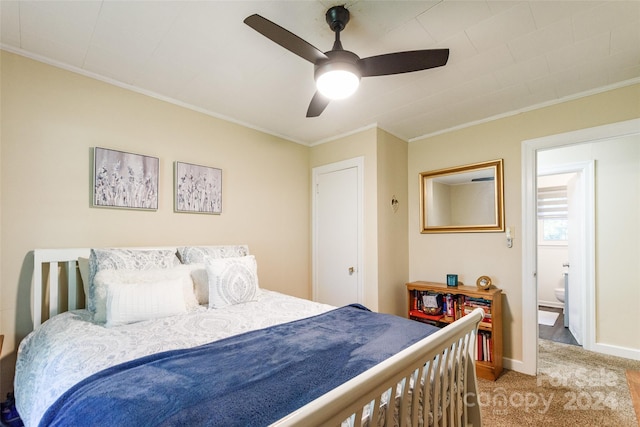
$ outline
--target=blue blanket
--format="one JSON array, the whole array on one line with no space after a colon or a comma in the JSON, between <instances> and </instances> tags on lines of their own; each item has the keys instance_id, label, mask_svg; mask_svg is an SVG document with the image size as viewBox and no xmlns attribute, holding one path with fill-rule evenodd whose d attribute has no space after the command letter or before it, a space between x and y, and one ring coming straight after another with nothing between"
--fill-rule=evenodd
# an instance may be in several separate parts
<instances>
[{"instance_id":1,"label":"blue blanket","mask_svg":"<svg viewBox=\"0 0 640 427\"><path fill-rule=\"evenodd\" d=\"M41 421L40 426L253 426L268 425L434 332L437 328L395 316L373 313L361 306L347 306L313 317L239 335L194 348L163 352L108 368L82 381L63 394L47 411Z\"/></svg>"}]
</instances>

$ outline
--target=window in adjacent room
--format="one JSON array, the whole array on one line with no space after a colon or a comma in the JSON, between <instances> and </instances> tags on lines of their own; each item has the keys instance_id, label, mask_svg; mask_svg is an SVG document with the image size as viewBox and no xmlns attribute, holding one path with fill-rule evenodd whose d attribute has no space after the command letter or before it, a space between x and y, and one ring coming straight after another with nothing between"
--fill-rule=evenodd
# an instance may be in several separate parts
<instances>
[{"instance_id":1,"label":"window in adjacent room","mask_svg":"<svg viewBox=\"0 0 640 427\"><path fill-rule=\"evenodd\" d=\"M537 207L538 215L538 239L540 244L566 244L568 237L568 211L567 186L554 186L552 187L544 187L538 189Z\"/></svg>"}]
</instances>

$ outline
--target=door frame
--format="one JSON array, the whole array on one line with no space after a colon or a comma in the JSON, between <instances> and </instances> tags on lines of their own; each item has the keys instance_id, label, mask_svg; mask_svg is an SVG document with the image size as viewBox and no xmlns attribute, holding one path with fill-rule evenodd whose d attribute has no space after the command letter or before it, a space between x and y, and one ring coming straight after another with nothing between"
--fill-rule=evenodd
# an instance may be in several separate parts
<instances>
[{"instance_id":1,"label":"door frame","mask_svg":"<svg viewBox=\"0 0 640 427\"><path fill-rule=\"evenodd\" d=\"M315 302L317 298L318 252L317 242L318 243L317 209L318 205L317 195L318 181L320 175L351 168L356 168L357 172L357 261L356 269L357 277L357 293L358 303L364 304L364 259L363 255L364 251L364 157L360 156L355 158L340 161L325 165L312 168L312 186L311 190L312 196L312 298Z\"/></svg>"},{"instance_id":2,"label":"door frame","mask_svg":"<svg viewBox=\"0 0 640 427\"><path fill-rule=\"evenodd\" d=\"M521 372L531 375L537 375L538 355L537 293L536 269L537 265L537 222L536 218L537 160L537 151L571 145L610 139L632 135L640 133L640 118L626 121L523 141L522 146L521 168L522 178L522 217L523 239L522 262L522 305L523 349ZM593 316L585 321L594 323L591 333L595 334L595 320ZM593 340L590 345L601 350L605 350ZM585 342L591 337L585 337Z\"/></svg>"}]
</instances>

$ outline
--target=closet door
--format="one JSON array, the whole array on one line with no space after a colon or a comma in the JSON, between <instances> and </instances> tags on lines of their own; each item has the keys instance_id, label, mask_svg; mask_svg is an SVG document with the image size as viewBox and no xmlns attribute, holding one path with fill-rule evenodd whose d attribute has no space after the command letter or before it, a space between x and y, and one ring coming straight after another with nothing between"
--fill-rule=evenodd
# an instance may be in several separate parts
<instances>
[{"instance_id":1,"label":"closet door","mask_svg":"<svg viewBox=\"0 0 640 427\"><path fill-rule=\"evenodd\" d=\"M346 161L314 169L313 260L313 299L317 301L337 306L342 306L353 303L363 303L362 292L361 249L362 217L361 170L362 164Z\"/></svg>"}]
</instances>

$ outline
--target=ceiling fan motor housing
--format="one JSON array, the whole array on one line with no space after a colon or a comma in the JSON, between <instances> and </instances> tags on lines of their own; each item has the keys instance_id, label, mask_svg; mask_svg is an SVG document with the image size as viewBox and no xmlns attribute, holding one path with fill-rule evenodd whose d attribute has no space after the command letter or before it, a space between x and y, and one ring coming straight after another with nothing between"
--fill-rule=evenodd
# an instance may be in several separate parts
<instances>
[{"instance_id":1,"label":"ceiling fan motor housing","mask_svg":"<svg viewBox=\"0 0 640 427\"><path fill-rule=\"evenodd\" d=\"M359 58L355 53L344 50L332 50L324 53L329 58L326 60L322 60L317 62L314 67L314 78L317 79L321 75L327 72L337 70L342 70L351 72L361 79L361 72L358 64Z\"/></svg>"}]
</instances>

